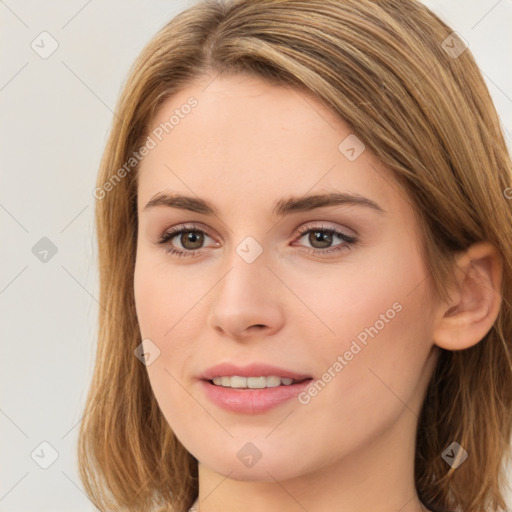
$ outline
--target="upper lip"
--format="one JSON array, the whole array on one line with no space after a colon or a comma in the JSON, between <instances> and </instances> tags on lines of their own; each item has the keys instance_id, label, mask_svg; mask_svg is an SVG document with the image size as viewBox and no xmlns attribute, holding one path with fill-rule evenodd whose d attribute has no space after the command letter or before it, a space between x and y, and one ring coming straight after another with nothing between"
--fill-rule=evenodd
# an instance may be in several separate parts
<instances>
[{"instance_id":1,"label":"upper lip","mask_svg":"<svg viewBox=\"0 0 512 512\"><path fill-rule=\"evenodd\" d=\"M224 376L258 377L263 376L275 376L293 379L299 381L312 377L306 374L301 373L271 365L260 363L255 363L245 366L238 366L234 364L226 362L211 367L205 370L200 376L201 379L206 380L210 380L215 377Z\"/></svg>"}]
</instances>

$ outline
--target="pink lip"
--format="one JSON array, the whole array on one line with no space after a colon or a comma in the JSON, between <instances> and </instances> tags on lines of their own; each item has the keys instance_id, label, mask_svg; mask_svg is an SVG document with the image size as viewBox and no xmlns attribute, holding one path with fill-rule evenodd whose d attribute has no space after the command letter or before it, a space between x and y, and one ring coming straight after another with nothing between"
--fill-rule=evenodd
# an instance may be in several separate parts
<instances>
[{"instance_id":1,"label":"pink lip","mask_svg":"<svg viewBox=\"0 0 512 512\"><path fill-rule=\"evenodd\" d=\"M200 384L207 398L216 405L228 411L247 414L256 414L265 412L295 397L310 385L312 377L274 366L262 364L252 364L242 368L227 362L210 368L200 376ZM210 382L216 376L233 376L235 375L248 377L265 376L276 376L289 378L301 381L287 386L283 385L277 387L258 389L236 389L217 386Z\"/></svg>"},{"instance_id":2,"label":"pink lip","mask_svg":"<svg viewBox=\"0 0 512 512\"><path fill-rule=\"evenodd\" d=\"M256 414L264 412L283 403L295 397L310 385L311 379L291 385L259 389L241 389L225 388L221 386L217 386L206 380L200 380L201 386L207 398L215 404L224 409L233 412L248 414Z\"/></svg>"}]
</instances>

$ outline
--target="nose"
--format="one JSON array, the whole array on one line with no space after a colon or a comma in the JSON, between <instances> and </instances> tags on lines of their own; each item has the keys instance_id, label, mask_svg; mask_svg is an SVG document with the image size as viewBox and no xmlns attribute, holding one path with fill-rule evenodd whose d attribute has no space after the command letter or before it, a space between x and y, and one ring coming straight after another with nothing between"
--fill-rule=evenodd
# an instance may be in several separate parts
<instances>
[{"instance_id":1,"label":"nose","mask_svg":"<svg viewBox=\"0 0 512 512\"><path fill-rule=\"evenodd\" d=\"M236 255L231 261L232 265L213 291L212 309L209 318L209 324L213 329L237 340L246 340L255 336L259 337L272 335L281 329L284 321L282 301L284 297L283 286L268 267L265 259L261 256L250 264Z\"/></svg>"}]
</instances>

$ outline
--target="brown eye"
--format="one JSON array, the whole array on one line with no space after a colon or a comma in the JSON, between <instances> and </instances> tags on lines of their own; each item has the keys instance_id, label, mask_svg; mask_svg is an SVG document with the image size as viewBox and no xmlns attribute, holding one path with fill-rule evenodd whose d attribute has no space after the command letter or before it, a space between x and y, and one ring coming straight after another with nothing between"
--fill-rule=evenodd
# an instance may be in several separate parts
<instances>
[{"instance_id":1,"label":"brown eye","mask_svg":"<svg viewBox=\"0 0 512 512\"><path fill-rule=\"evenodd\" d=\"M156 242L156 244L165 248L166 252L180 256L193 256L197 254L205 243L205 238L210 238L204 231L195 226L183 226L180 228L172 228L163 233Z\"/></svg>"},{"instance_id":2,"label":"brown eye","mask_svg":"<svg viewBox=\"0 0 512 512\"><path fill-rule=\"evenodd\" d=\"M204 241L204 233L197 231L183 231L180 235L179 240L183 248L189 250L195 250L200 249Z\"/></svg>"},{"instance_id":3,"label":"brown eye","mask_svg":"<svg viewBox=\"0 0 512 512\"><path fill-rule=\"evenodd\" d=\"M301 228L299 240L307 237L307 241L310 245L308 252L315 254L324 254L348 250L357 243L356 237L351 236L332 228L327 228L323 226L306 226ZM332 245L336 238L342 242Z\"/></svg>"},{"instance_id":4,"label":"brown eye","mask_svg":"<svg viewBox=\"0 0 512 512\"><path fill-rule=\"evenodd\" d=\"M310 230L309 233L308 240L314 248L322 249L327 248L332 244L333 238L332 233L326 231Z\"/></svg>"}]
</instances>

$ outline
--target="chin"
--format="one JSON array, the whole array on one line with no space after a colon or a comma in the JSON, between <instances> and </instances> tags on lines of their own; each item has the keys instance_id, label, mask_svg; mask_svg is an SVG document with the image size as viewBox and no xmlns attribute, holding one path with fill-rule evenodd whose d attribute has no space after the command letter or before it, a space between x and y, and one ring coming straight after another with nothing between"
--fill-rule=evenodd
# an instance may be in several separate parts
<instances>
[{"instance_id":1,"label":"chin","mask_svg":"<svg viewBox=\"0 0 512 512\"><path fill-rule=\"evenodd\" d=\"M288 480L300 476L296 471L290 472L290 465L281 463L275 461L265 464L260 460L255 466L245 468L238 464L231 464L227 461L224 462L217 460L212 464L208 464L209 461L200 462L218 474L236 481L257 482L271 482Z\"/></svg>"},{"instance_id":2,"label":"chin","mask_svg":"<svg viewBox=\"0 0 512 512\"><path fill-rule=\"evenodd\" d=\"M216 473L236 481L250 481L269 482L289 480L306 474L310 469L301 452L293 453L284 453L279 449L279 445L274 446L268 445L259 452L251 443L245 441L216 445L214 450L211 446L205 446L193 453L194 457L203 465ZM259 446L258 441L254 443ZM299 461L293 463L289 461Z\"/></svg>"}]
</instances>

